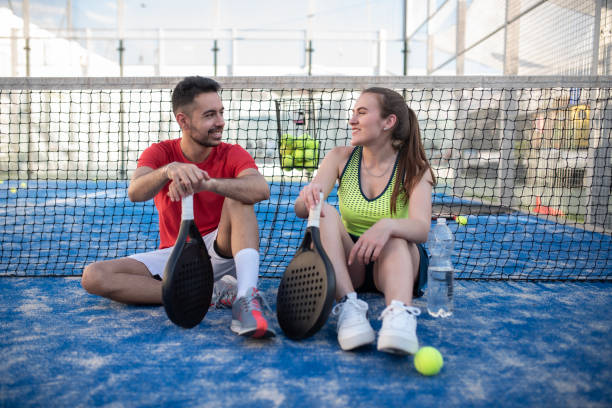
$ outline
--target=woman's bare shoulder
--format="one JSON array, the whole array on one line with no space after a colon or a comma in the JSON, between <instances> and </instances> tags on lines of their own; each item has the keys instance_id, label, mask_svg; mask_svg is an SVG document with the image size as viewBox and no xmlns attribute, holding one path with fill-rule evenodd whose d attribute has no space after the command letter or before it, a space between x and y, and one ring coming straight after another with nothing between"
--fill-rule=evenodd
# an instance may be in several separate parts
<instances>
[{"instance_id":1,"label":"woman's bare shoulder","mask_svg":"<svg viewBox=\"0 0 612 408\"><path fill-rule=\"evenodd\" d=\"M330 155L341 161L346 161L351 154L354 148L353 146L336 146L338 147L334 147L330 152Z\"/></svg>"}]
</instances>

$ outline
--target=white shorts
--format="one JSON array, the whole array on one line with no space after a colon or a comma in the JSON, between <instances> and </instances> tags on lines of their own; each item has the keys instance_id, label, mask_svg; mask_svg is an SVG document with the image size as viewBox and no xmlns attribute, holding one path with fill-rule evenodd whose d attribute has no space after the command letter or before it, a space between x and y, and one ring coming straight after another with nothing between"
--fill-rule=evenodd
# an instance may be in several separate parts
<instances>
[{"instance_id":1,"label":"white shorts","mask_svg":"<svg viewBox=\"0 0 612 408\"><path fill-rule=\"evenodd\" d=\"M202 237L210 256L214 274L215 281L219 279L223 276L229 274L236 278L235 263L233 258L224 258L217 254L214 248L214 244L218 231L217 229ZM163 279L163 272L167 261L172 251L173 247L170 247L143 253L134 254L127 257L137 260L145 265L153 276L157 276Z\"/></svg>"}]
</instances>

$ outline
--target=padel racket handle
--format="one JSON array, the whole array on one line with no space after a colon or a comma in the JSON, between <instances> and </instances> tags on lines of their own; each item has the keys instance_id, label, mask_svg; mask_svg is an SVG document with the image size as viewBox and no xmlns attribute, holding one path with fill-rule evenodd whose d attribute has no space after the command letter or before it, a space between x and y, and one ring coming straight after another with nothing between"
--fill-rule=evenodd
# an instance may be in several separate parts
<instances>
[{"instance_id":1,"label":"padel racket handle","mask_svg":"<svg viewBox=\"0 0 612 408\"><path fill-rule=\"evenodd\" d=\"M193 195L188 195L190 196L183 197L182 200L182 220L193 220L194 218L193 203Z\"/></svg>"},{"instance_id":2,"label":"padel racket handle","mask_svg":"<svg viewBox=\"0 0 612 408\"><path fill-rule=\"evenodd\" d=\"M309 227L313 226L319 228L320 222L320 214L324 196L322 191L321 193L320 191L320 198L318 203L314 208L310 209L307 227Z\"/></svg>"}]
</instances>

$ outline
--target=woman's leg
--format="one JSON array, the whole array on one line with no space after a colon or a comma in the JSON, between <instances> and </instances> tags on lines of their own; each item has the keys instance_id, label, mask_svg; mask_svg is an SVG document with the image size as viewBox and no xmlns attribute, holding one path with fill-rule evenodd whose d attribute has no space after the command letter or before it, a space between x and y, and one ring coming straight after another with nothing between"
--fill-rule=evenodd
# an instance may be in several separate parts
<instances>
[{"instance_id":1,"label":"woman's leg","mask_svg":"<svg viewBox=\"0 0 612 408\"><path fill-rule=\"evenodd\" d=\"M418 277L418 268L420 257L417 246L402 239L392 238L387 242L375 264L374 277L376 285L385 295L386 307L381 315L383 322L379 333L377 349L382 351L400 354L414 354L418 349L418 339L416 333L417 322L416 318L420 313L419 309L411 306L415 282Z\"/></svg>"},{"instance_id":2,"label":"woman's leg","mask_svg":"<svg viewBox=\"0 0 612 408\"><path fill-rule=\"evenodd\" d=\"M337 300L344 299L333 308L333 314L338 316L337 327L339 344L343 350L350 350L375 342L375 333L367 318L368 303L358 299L354 288L359 286L364 282L365 268L363 264L355 264L348 268L347 263L348 255L354 244L341 221L338 211L327 203L323 209L325 216L320 218L320 233L323 246L334 268L336 279L336 294Z\"/></svg>"},{"instance_id":3,"label":"woman's leg","mask_svg":"<svg viewBox=\"0 0 612 408\"><path fill-rule=\"evenodd\" d=\"M348 256L354 244L341 221L340 215L334 207L326 203L323 209L325 216L320 218L320 232L322 244L334 268L336 279L336 298L339 299L347 294L355 291L355 288L363 284L365 277L365 266L360 263L355 263L349 267L347 263Z\"/></svg>"},{"instance_id":4,"label":"woman's leg","mask_svg":"<svg viewBox=\"0 0 612 408\"><path fill-rule=\"evenodd\" d=\"M378 289L385 294L385 301L388 306L392 300L398 300L407 305L412 304L414 286L418 276L420 257L417 245L400 238L391 238L387 243L381 252L379 257L374 266L374 277L375 283Z\"/></svg>"}]
</instances>

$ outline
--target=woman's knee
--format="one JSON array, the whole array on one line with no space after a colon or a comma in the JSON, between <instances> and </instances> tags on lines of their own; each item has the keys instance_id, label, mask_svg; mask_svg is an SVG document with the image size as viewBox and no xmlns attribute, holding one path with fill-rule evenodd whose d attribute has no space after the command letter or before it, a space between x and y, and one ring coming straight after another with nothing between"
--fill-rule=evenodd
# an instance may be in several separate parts
<instances>
[{"instance_id":1,"label":"woman's knee","mask_svg":"<svg viewBox=\"0 0 612 408\"><path fill-rule=\"evenodd\" d=\"M322 217L320 217L320 228L336 228L341 225L342 225L340 215L338 211L335 207L328 203L324 203L322 207L322 213L325 215Z\"/></svg>"},{"instance_id":2,"label":"woman's knee","mask_svg":"<svg viewBox=\"0 0 612 408\"><path fill-rule=\"evenodd\" d=\"M388 247L390 251L408 251L410 246L411 245L415 245L411 243L402 238L394 237L390 237L385 247Z\"/></svg>"},{"instance_id":3,"label":"woman's knee","mask_svg":"<svg viewBox=\"0 0 612 408\"><path fill-rule=\"evenodd\" d=\"M416 244L405 240L404 238L391 237L381 252L379 259L381 260L388 260L393 263L397 264L399 260L405 259L409 259L411 263L418 262L419 253Z\"/></svg>"},{"instance_id":4,"label":"woman's knee","mask_svg":"<svg viewBox=\"0 0 612 408\"><path fill-rule=\"evenodd\" d=\"M384 293L390 287L403 287L409 284L409 281L414 282L418 275L419 253L416 244L412 243L400 238L391 238L387 243L376 262L374 271L375 285Z\"/></svg>"}]
</instances>

